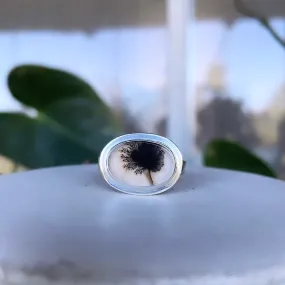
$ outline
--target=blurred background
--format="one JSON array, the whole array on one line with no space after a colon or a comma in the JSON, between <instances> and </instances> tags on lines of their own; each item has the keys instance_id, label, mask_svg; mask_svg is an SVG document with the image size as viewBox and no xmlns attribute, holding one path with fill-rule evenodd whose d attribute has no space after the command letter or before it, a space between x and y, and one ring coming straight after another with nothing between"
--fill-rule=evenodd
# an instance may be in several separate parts
<instances>
[{"instance_id":1,"label":"blurred background","mask_svg":"<svg viewBox=\"0 0 285 285\"><path fill-rule=\"evenodd\" d=\"M169 84L173 71L185 71L186 79L178 83L188 85L176 95L181 99L177 104L190 101L186 109L194 116L189 116L189 121L185 122L185 117L181 116L181 124L172 118L177 130L185 134L185 142L189 148L189 157L197 164L201 163L201 155L208 142L214 138L226 138L235 140L265 159L278 173L281 178L285 178L285 42L285 5L285 0L243 0L244 4L249 10L239 11L234 0L176 0L178 7L183 2L189 6L188 20L185 25L171 0L25 0L1 0L0 8L0 112L23 112L33 117L33 110L17 101L11 94L7 84L7 76L14 67L24 64L36 64L68 71L82 78L95 89L105 104L117 112L125 133L142 131L152 132L171 137L171 127L166 125L171 114L177 117L177 112L169 109L169 96L176 84L175 80ZM6 173L27 168L20 163L2 155L0 161L0 173ZM187 53L175 56L171 50L171 42L176 39L186 40ZM248 17L247 11L253 11L266 19L278 37L256 18ZM175 17L180 18L179 25L175 25ZM2 131L0 141L7 135Z\"/></svg>"}]
</instances>

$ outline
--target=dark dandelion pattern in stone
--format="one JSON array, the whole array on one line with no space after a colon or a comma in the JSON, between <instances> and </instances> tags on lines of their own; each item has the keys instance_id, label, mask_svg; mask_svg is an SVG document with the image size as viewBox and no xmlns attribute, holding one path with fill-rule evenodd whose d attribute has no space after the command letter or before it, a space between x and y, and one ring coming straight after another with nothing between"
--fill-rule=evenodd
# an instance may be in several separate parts
<instances>
[{"instance_id":1,"label":"dark dandelion pattern in stone","mask_svg":"<svg viewBox=\"0 0 285 285\"><path fill-rule=\"evenodd\" d=\"M124 163L124 168L131 171L134 171L135 174L142 174L146 169L150 172L157 172L161 170L164 165L164 157L165 153L164 149L160 146L154 143L146 142L134 141L125 143L120 151L121 153L121 158Z\"/></svg>"}]
</instances>

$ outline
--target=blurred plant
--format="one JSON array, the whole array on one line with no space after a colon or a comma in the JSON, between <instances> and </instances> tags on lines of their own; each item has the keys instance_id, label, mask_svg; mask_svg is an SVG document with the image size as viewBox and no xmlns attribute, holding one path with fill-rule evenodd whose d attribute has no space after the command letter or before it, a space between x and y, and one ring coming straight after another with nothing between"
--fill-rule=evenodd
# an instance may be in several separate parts
<instances>
[{"instance_id":1,"label":"blurred plant","mask_svg":"<svg viewBox=\"0 0 285 285\"><path fill-rule=\"evenodd\" d=\"M270 114L272 118L273 116L273 120L277 118L279 122L278 128L277 139L277 144L279 155L277 156L276 167L280 172L284 173L285 169L285 150L284 146L285 122L284 116L282 119L284 107L282 104L284 100L284 86L282 86L278 92L276 100L278 103L270 107L274 110ZM233 0L234 5L237 11L241 14L258 22L272 37L281 47L285 49L285 40L273 27L268 18L248 6L247 5L245 0ZM281 106L279 101L282 101Z\"/></svg>"},{"instance_id":2,"label":"blurred plant","mask_svg":"<svg viewBox=\"0 0 285 285\"><path fill-rule=\"evenodd\" d=\"M14 98L24 105L36 109L36 117L30 117L22 113L0 113L0 131L2 135L0 142L0 153L16 162L29 168L36 168L60 165L77 164L86 161L96 162L102 148L108 141L121 132L121 128L112 112L89 85L79 78L66 72L41 66L29 65L23 65L12 70L8 76L8 86Z\"/></svg>"},{"instance_id":3,"label":"blurred plant","mask_svg":"<svg viewBox=\"0 0 285 285\"><path fill-rule=\"evenodd\" d=\"M212 90L213 95L213 99L200 109L197 114L198 131L197 134L197 143L200 148L203 149L209 141L215 138L220 138L231 139L249 147L252 148L259 143L259 139L255 132L250 115L243 111L242 103L231 98L221 90Z\"/></svg>"},{"instance_id":4,"label":"blurred plant","mask_svg":"<svg viewBox=\"0 0 285 285\"><path fill-rule=\"evenodd\" d=\"M270 22L265 16L261 15L257 12L247 6L244 2L246 0L233 0L234 2L235 7L238 12L245 16L255 20L259 22L269 33L276 41L278 43L284 48L285 48L285 39L282 38L271 25Z\"/></svg>"},{"instance_id":5,"label":"blurred plant","mask_svg":"<svg viewBox=\"0 0 285 285\"><path fill-rule=\"evenodd\" d=\"M106 143L123 132L123 124L119 124L121 114L107 106L90 86L81 79L67 72L41 66L31 65L23 65L13 69L8 76L8 86L14 98L26 107L33 108L36 115L31 117L23 113L0 113L0 131L2 135L0 142L0 154L12 160L16 163L31 169L53 166L87 163L97 163L100 152ZM216 140L209 143L205 148L204 163L207 166L252 172L272 177L276 177L275 173L260 159L236 143L225 140ZM134 123L132 118L128 117L126 121L132 124L127 124L130 131L136 131L137 127Z\"/></svg>"},{"instance_id":6,"label":"blurred plant","mask_svg":"<svg viewBox=\"0 0 285 285\"><path fill-rule=\"evenodd\" d=\"M204 153L203 162L205 166L220 168L235 170L258 174L270 177L277 178L276 173L261 159L257 156L252 153L242 146L237 143L231 141L219 139L215 139L210 142L207 146Z\"/></svg>"}]
</instances>

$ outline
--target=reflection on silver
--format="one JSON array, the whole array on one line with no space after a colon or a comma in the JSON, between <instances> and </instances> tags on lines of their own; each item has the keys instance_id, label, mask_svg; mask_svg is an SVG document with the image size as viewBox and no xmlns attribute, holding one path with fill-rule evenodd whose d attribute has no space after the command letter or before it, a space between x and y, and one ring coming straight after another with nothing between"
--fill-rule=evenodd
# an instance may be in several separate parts
<instances>
[{"instance_id":1,"label":"reflection on silver","mask_svg":"<svg viewBox=\"0 0 285 285\"><path fill-rule=\"evenodd\" d=\"M144 133L137 133L135 134L129 134L118 137L107 144L101 153L99 160L99 166L102 174L107 183L117 190L128 194L143 195L152 195L161 193L171 188L177 181L182 173L183 165L183 161L181 153L175 144L169 140L163 137L157 135Z\"/></svg>"}]
</instances>

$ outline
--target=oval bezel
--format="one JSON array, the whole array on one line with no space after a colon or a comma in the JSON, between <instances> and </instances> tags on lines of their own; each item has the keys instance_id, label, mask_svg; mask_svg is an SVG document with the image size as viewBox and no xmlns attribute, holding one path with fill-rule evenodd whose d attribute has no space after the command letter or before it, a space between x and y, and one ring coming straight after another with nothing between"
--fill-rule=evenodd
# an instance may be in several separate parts
<instances>
[{"instance_id":1,"label":"oval bezel","mask_svg":"<svg viewBox=\"0 0 285 285\"><path fill-rule=\"evenodd\" d=\"M182 155L180 151L176 145L170 140L164 137L158 135L145 133L135 133L133 134L128 134L120 136L114 139L107 144L102 151L99 158L99 167L103 177L108 184L115 189L119 191L127 194L138 195L154 195L162 193L170 189L176 183L180 176L182 172L183 164L183 160ZM175 167L173 175L164 183L158 185L148 186L132 186L117 180L113 176L110 172L109 167L109 157L114 149L116 149L119 145L131 141L141 141L153 143L157 144L164 148L172 154L175 162Z\"/></svg>"}]
</instances>

